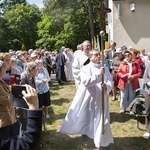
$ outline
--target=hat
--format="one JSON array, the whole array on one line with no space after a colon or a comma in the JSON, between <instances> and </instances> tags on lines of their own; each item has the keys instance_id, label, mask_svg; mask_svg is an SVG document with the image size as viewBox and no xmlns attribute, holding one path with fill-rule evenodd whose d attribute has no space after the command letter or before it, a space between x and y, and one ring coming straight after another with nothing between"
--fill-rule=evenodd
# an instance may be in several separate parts
<instances>
[{"instance_id":1,"label":"hat","mask_svg":"<svg viewBox=\"0 0 150 150\"><path fill-rule=\"evenodd\" d=\"M125 53L125 55L128 54L132 55L133 54L129 51L125 51L124 55Z\"/></svg>"},{"instance_id":2,"label":"hat","mask_svg":"<svg viewBox=\"0 0 150 150\"><path fill-rule=\"evenodd\" d=\"M121 48L117 48L115 53L122 53L122 49Z\"/></svg>"},{"instance_id":3,"label":"hat","mask_svg":"<svg viewBox=\"0 0 150 150\"><path fill-rule=\"evenodd\" d=\"M22 51L17 51L15 54L18 56L22 55Z\"/></svg>"},{"instance_id":4,"label":"hat","mask_svg":"<svg viewBox=\"0 0 150 150\"><path fill-rule=\"evenodd\" d=\"M36 53L31 53L31 57L30 55L31 59L33 57L38 57Z\"/></svg>"},{"instance_id":5,"label":"hat","mask_svg":"<svg viewBox=\"0 0 150 150\"><path fill-rule=\"evenodd\" d=\"M132 46L129 46L128 49L129 50L133 48Z\"/></svg>"},{"instance_id":6,"label":"hat","mask_svg":"<svg viewBox=\"0 0 150 150\"><path fill-rule=\"evenodd\" d=\"M12 55L11 58L11 60L17 60L16 56L14 55Z\"/></svg>"}]
</instances>

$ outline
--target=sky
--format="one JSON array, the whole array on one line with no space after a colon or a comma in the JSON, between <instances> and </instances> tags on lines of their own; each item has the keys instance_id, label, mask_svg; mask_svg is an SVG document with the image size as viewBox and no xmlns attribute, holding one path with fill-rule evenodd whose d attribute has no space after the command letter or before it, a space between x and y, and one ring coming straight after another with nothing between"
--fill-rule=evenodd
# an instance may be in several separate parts
<instances>
[{"instance_id":1,"label":"sky","mask_svg":"<svg viewBox=\"0 0 150 150\"><path fill-rule=\"evenodd\" d=\"M40 8L44 7L43 6L43 0L28 0L26 1L30 4L35 4Z\"/></svg>"}]
</instances>

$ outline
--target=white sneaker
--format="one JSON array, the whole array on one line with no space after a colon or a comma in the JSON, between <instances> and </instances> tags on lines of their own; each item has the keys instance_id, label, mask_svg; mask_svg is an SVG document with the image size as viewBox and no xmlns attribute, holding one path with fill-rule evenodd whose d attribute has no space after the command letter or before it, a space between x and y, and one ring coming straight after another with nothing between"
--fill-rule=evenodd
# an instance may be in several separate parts
<instances>
[{"instance_id":1,"label":"white sneaker","mask_svg":"<svg viewBox=\"0 0 150 150\"><path fill-rule=\"evenodd\" d=\"M134 115L134 113L131 109L130 114L130 115Z\"/></svg>"},{"instance_id":2,"label":"white sneaker","mask_svg":"<svg viewBox=\"0 0 150 150\"><path fill-rule=\"evenodd\" d=\"M146 110L142 111L143 115L146 115L146 111L144 111Z\"/></svg>"},{"instance_id":3,"label":"white sneaker","mask_svg":"<svg viewBox=\"0 0 150 150\"><path fill-rule=\"evenodd\" d=\"M144 132L143 138L148 139L150 138L150 133L146 132L145 134Z\"/></svg>"}]
</instances>

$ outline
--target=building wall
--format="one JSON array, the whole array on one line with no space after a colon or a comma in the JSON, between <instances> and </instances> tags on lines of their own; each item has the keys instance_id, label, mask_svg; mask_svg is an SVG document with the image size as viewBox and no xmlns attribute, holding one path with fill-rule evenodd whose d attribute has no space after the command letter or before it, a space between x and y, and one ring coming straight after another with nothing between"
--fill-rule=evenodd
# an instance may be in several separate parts
<instances>
[{"instance_id":1,"label":"building wall","mask_svg":"<svg viewBox=\"0 0 150 150\"><path fill-rule=\"evenodd\" d=\"M113 9L111 10L113 11L109 14L108 15L108 29L109 41L113 40L114 41L117 43L117 47L120 47L124 45L129 46L131 46L137 49L142 49L143 47L146 51L150 51L150 0L135 0L115 1L109 0L109 8ZM136 3L135 4L135 10L133 13L129 8L129 4L132 2ZM120 9L119 14L118 16L118 10ZM121 6L119 7L118 8L118 3Z\"/></svg>"}]
</instances>

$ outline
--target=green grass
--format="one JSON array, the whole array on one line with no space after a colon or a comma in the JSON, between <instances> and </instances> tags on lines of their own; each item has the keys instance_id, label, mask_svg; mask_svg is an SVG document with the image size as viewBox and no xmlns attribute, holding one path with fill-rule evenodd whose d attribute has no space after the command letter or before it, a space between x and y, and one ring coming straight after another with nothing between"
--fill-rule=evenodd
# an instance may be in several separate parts
<instances>
[{"instance_id":1,"label":"green grass","mask_svg":"<svg viewBox=\"0 0 150 150\"><path fill-rule=\"evenodd\" d=\"M49 108L50 118L46 120L46 130L43 129L42 136L41 140L44 145L43 150L91 150L94 148L92 143L87 146L84 145L81 138L81 135L66 135L59 133L59 130L71 103L75 94L75 86L73 80L72 82L68 82L63 85L60 85L54 81L52 82L50 86L52 106ZM137 128L137 120L139 120L139 126L140 128L145 130L144 117L140 117L140 119L139 119L135 116L130 116L128 112L124 115L119 114L120 109L119 105L119 101L111 101L111 95L109 99L110 103L110 109L111 129L114 137L114 141L115 143L110 145L110 149L113 150L150 150L150 140L146 140L142 138L142 134L143 135L145 131L143 131Z\"/></svg>"}]
</instances>

